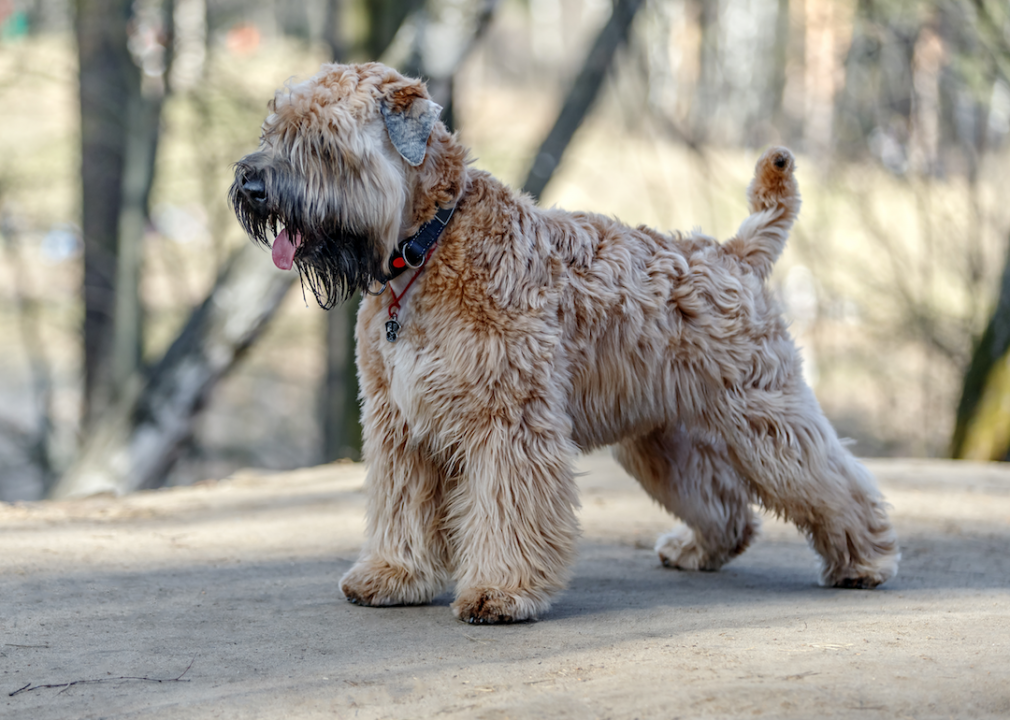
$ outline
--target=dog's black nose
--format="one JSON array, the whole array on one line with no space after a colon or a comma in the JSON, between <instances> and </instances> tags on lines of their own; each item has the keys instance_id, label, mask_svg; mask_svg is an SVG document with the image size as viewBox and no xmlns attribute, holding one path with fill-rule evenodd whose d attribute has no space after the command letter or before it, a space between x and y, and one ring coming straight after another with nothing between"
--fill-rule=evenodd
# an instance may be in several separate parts
<instances>
[{"instance_id":1,"label":"dog's black nose","mask_svg":"<svg viewBox=\"0 0 1010 720\"><path fill-rule=\"evenodd\" d=\"M260 176L252 175L248 175L243 178L241 186L243 193L248 201L256 205L262 205L266 203L267 199L265 184Z\"/></svg>"}]
</instances>

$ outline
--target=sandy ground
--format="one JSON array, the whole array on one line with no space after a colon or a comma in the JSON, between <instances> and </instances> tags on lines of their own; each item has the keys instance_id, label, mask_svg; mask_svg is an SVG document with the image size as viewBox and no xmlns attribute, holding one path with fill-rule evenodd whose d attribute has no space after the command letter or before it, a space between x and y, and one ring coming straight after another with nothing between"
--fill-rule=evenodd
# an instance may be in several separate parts
<instances>
[{"instance_id":1,"label":"sandy ground","mask_svg":"<svg viewBox=\"0 0 1010 720\"><path fill-rule=\"evenodd\" d=\"M767 518L762 539L720 573L686 573L663 569L650 549L655 537L672 523L605 454L581 460L584 538L572 585L542 622L512 626L474 627L453 620L446 594L430 606L376 610L348 605L339 594L336 582L355 557L363 533L363 469L349 464L268 476L246 473L222 482L127 497L0 507L0 717L33 720L56 718L691 718L696 717L859 718L1010 717L1010 470L986 465L897 461L870 463L895 509L904 557L899 577L874 592L818 588L815 557L793 528Z\"/></svg>"}]
</instances>

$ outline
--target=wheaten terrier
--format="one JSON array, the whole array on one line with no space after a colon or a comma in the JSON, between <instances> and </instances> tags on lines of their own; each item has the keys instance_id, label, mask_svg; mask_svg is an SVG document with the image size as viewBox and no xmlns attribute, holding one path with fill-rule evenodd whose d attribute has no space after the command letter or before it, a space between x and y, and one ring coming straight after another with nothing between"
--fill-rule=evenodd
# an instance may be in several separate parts
<instances>
[{"instance_id":1,"label":"wheaten terrier","mask_svg":"<svg viewBox=\"0 0 1010 720\"><path fill-rule=\"evenodd\" d=\"M800 207L792 154L778 147L763 154L748 192L751 212L732 239L722 243L701 234L663 233L590 213L545 209L468 163L468 150L443 125L423 83L378 64L325 66L315 77L277 92L263 127L259 149L238 162L231 196L238 217L252 238L271 246L278 267L295 266L324 308L357 291L365 292L356 329L368 481L368 532L360 559L341 580L341 590L351 602L374 606L427 603L453 581L455 616L469 622L510 622L538 617L565 584L576 548L578 500L572 465L576 453L615 443L617 459L660 504L687 524L659 540L657 549L666 566L713 571L748 547L759 525L751 504L758 503L801 527L822 559L825 585L871 588L894 576L899 556L895 536L873 478L840 442L802 378L799 356L766 282Z\"/></svg>"}]
</instances>

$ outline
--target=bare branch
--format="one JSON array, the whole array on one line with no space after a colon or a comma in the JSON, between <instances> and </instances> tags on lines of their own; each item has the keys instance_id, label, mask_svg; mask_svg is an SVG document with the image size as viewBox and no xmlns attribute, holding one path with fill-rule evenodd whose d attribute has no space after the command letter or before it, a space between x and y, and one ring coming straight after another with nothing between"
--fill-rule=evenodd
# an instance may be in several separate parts
<instances>
[{"instance_id":1,"label":"bare branch","mask_svg":"<svg viewBox=\"0 0 1010 720\"><path fill-rule=\"evenodd\" d=\"M568 145L595 100L618 47L627 39L631 24L641 4L641 0L617 0L610 18L598 35L579 74L569 92L564 104L552 129L540 147L522 189L539 200L557 168Z\"/></svg>"},{"instance_id":2,"label":"bare branch","mask_svg":"<svg viewBox=\"0 0 1010 720\"><path fill-rule=\"evenodd\" d=\"M23 693L43 689L49 689L62 688L61 692L75 685L115 682L129 680L161 683L178 682L187 682L191 681L184 678L195 662L195 656L179 676L172 678L155 678L144 676L123 676L80 680L63 683L34 685L30 683L8 694L10 698Z\"/></svg>"},{"instance_id":3,"label":"bare branch","mask_svg":"<svg viewBox=\"0 0 1010 720\"><path fill-rule=\"evenodd\" d=\"M120 494L160 484L181 443L189 436L192 420L213 387L258 336L279 305L296 275L277 270L264 256L260 248L250 243L243 246L231 259L217 279L215 286L148 377L134 376L113 407L99 420L74 464L53 489L50 497L63 498L109 492Z\"/></svg>"}]
</instances>

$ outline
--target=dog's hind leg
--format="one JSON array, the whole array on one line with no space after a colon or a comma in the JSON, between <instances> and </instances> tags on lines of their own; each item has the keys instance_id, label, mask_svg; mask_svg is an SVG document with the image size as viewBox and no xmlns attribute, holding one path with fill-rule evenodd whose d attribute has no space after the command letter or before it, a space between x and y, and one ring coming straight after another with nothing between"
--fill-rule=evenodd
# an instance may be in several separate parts
<instances>
[{"instance_id":1,"label":"dog's hind leg","mask_svg":"<svg viewBox=\"0 0 1010 720\"><path fill-rule=\"evenodd\" d=\"M747 488L729 459L725 445L721 440L693 437L681 426L658 429L646 435L621 442L615 449L615 458L643 487L663 507L686 523L659 538L655 548L665 566L686 570L716 570L746 549L757 533L760 523L751 506Z\"/></svg>"},{"instance_id":2,"label":"dog's hind leg","mask_svg":"<svg viewBox=\"0 0 1010 720\"><path fill-rule=\"evenodd\" d=\"M896 535L889 520L885 504L870 473L842 444L810 391L796 371L779 387L736 388L722 395L704 415L704 419L715 422L711 430L723 433L741 475L747 478L754 493L766 507L793 522L806 533L823 562L822 581L826 586L872 588L895 575L900 557Z\"/></svg>"},{"instance_id":3,"label":"dog's hind leg","mask_svg":"<svg viewBox=\"0 0 1010 720\"><path fill-rule=\"evenodd\" d=\"M351 603L373 606L421 604L431 601L445 586L450 576L450 558L444 524L446 481L444 470L422 449L409 443L405 423L393 405L387 402L365 402L365 458L370 463L366 483L368 499L366 542L359 559L340 581L340 589Z\"/></svg>"}]
</instances>

